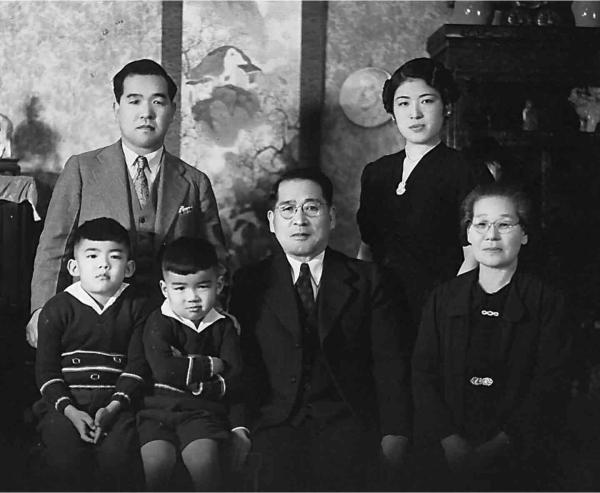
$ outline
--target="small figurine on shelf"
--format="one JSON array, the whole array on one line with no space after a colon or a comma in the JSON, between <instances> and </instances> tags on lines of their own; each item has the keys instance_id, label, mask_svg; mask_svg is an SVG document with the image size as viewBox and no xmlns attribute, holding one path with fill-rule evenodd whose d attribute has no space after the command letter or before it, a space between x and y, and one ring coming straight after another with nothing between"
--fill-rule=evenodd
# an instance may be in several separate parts
<instances>
[{"instance_id":1,"label":"small figurine on shelf","mask_svg":"<svg viewBox=\"0 0 600 493\"><path fill-rule=\"evenodd\" d=\"M584 132L591 133L595 132L597 124L600 120L600 87L588 87L582 88L573 88L568 99L573 106L580 120L580 126L579 131Z\"/></svg>"},{"instance_id":2,"label":"small figurine on shelf","mask_svg":"<svg viewBox=\"0 0 600 493\"><path fill-rule=\"evenodd\" d=\"M532 100L528 99L525 101L525 105L522 111L522 129L525 131L534 131L538 129L538 120L537 111L533 104Z\"/></svg>"},{"instance_id":3,"label":"small figurine on shelf","mask_svg":"<svg viewBox=\"0 0 600 493\"><path fill-rule=\"evenodd\" d=\"M3 114L0 114L0 158L12 158L12 136L13 126L11 120Z\"/></svg>"}]
</instances>

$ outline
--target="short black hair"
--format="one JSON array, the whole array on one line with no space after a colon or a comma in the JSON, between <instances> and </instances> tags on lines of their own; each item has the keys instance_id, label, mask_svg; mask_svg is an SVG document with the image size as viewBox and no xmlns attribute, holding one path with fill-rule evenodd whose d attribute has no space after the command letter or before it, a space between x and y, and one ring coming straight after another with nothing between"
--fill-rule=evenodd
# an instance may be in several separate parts
<instances>
[{"instance_id":1,"label":"short black hair","mask_svg":"<svg viewBox=\"0 0 600 493\"><path fill-rule=\"evenodd\" d=\"M394 73L384 84L382 94L382 99L385 110L389 113L393 115L394 101L394 96L397 89L404 81L411 79L422 79L427 84L435 89L439 92L444 104L449 104L454 102L458 99L460 92L452 74L442 63L425 57L410 60L398 68Z\"/></svg>"},{"instance_id":2,"label":"short black hair","mask_svg":"<svg viewBox=\"0 0 600 493\"><path fill-rule=\"evenodd\" d=\"M128 231L118 222L112 218L100 217L85 222L75 229L72 238L71 243L73 247L73 252L78 245L84 240L97 241L112 241L121 245L125 248L128 256L130 255L131 249L130 237Z\"/></svg>"},{"instance_id":3,"label":"short black hair","mask_svg":"<svg viewBox=\"0 0 600 493\"><path fill-rule=\"evenodd\" d=\"M333 185L328 176L324 174L321 170L315 167L304 167L300 168L293 168L283 173L275 183L272 188L269 200L271 209L273 209L278 199L278 194L281 183L294 180L309 180L319 185L327 205L331 206L333 199Z\"/></svg>"},{"instance_id":4,"label":"short black hair","mask_svg":"<svg viewBox=\"0 0 600 493\"><path fill-rule=\"evenodd\" d=\"M188 237L181 237L167 244L162 252L161 257L161 269L163 277L165 272L171 272L182 275L186 275L209 269L218 267L218 258L216 252L215 247L205 239Z\"/></svg>"},{"instance_id":5,"label":"short black hair","mask_svg":"<svg viewBox=\"0 0 600 493\"><path fill-rule=\"evenodd\" d=\"M464 199L461 206L461 221L462 231L466 232L473 219L474 207L475 203L479 200L486 197L502 197L508 199L514 204L521 228L526 234L529 228L532 224L532 203L530 198L520 185L500 182L492 182L479 185L472 190Z\"/></svg>"},{"instance_id":6,"label":"short black hair","mask_svg":"<svg viewBox=\"0 0 600 493\"><path fill-rule=\"evenodd\" d=\"M119 103L123 92L124 80L131 75L156 75L162 77L166 80L168 95L171 101L173 101L177 92L177 85L162 66L156 62L150 59L139 59L131 62L125 65L113 78L113 89L116 102Z\"/></svg>"}]
</instances>

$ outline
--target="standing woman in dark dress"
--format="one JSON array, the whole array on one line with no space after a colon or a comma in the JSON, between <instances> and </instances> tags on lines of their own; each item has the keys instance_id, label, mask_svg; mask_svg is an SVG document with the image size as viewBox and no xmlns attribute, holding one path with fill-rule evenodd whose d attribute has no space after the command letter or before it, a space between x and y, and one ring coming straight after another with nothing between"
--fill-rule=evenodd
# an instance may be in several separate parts
<instances>
[{"instance_id":1,"label":"standing woman in dark dress","mask_svg":"<svg viewBox=\"0 0 600 493\"><path fill-rule=\"evenodd\" d=\"M567 362L570 334L563 295L537 278L524 271L518 260L522 245L527 244L531 212L528 199L523 193L506 185L494 183L475 188L464 201L463 220L477 268L436 287L425 305L413 356L412 367L416 444L429 452L423 476L429 481L441 480L444 469L454 471L455 483L447 482L442 489L493 490L546 490L550 485L544 482L555 468L550 465L568 397ZM447 469L434 459L444 456ZM433 490L441 485L428 485Z\"/></svg>"},{"instance_id":2,"label":"standing woman in dark dress","mask_svg":"<svg viewBox=\"0 0 600 493\"><path fill-rule=\"evenodd\" d=\"M406 143L404 150L381 158L365 167L362 174L360 203L357 218L362 240L357 258L376 261L388 272L395 288L406 294L412 318L413 334L407 334L409 344L413 342L422 307L429 292L436 283L456 275L463 260L462 242L460 238L459 219L460 203L475 184L471 169L458 152L447 147L441 140L442 129L451 104L457 100L459 92L451 73L441 64L428 58L416 58L402 65L384 85L382 97L385 110L391 114Z\"/></svg>"}]
</instances>

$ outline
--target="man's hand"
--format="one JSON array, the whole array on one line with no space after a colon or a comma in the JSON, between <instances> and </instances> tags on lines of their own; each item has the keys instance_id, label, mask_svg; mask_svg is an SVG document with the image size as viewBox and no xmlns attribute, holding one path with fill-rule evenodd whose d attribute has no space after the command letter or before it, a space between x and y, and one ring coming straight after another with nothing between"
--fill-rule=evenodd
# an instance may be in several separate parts
<instances>
[{"instance_id":1,"label":"man's hand","mask_svg":"<svg viewBox=\"0 0 600 493\"><path fill-rule=\"evenodd\" d=\"M26 340L33 348L37 348L38 336L38 321L41 310L41 308L34 311L26 327Z\"/></svg>"},{"instance_id":2,"label":"man's hand","mask_svg":"<svg viewBox=\"0 0 600 493\"><path fill-rule=\"evenodd\" d=\"M96 443L107 434L108 431L111 427L115 420L121 407L120 401L113 400L105 407L98 409L95 415L94 422L95 427L94 436L94 443Z\"/></svg>"},{"instance_id":3,"label":"man's hand","mask_svg":"<svg viewBox=\"0 0 600 493\"><path fill-rule=\"evenodd\" d=\"M239 472L244 465L251 448L251 441L247 430L243 428L235 428L230 435L230 439L231 469L235 472Z\"/></svg>"},{"instance_id":4,"label":"man's hand","mask_svg":"<svg viewBox=\"0 0 600 493\"><path fill-rule=\"evenodd\" d=\"M82 440L89 443L95 443L95 428L94 420L85 412L78 409L70 404L65 408L64 413L66 417L70 420L77 430Z\"/></svg>"},{"instance_id":5,"label":"man's hand","mask_svg":"<svg viewBox=\"0 0 600 493\"><path fill-rule=\"evenodd\" d=\"M384 461L386 464L393 468L401 467L405 463L408 447L408 438L400 435L385 435L381 441L381 448Z\"/></svg>"},{"instance_id":6,"label":"man's hand","mask_svg":"<svg viewBox=\"0 0 600 493\"><path fill-rule=\"evenodd\" d=\"M464 438L457 434L453 434L441 440L441 444L443 448L446 459L450 468L455 471L458 471L466 469L472 457L473 451L472 447Z\"/></svg>"},{"instance_id":7,"label":"man's hand","mask_svg":"<svg viewBox=\"0 0 600 493\"><path fill-rule=\"evenodd\" d=\"M485 467L493 462L498 457L509 453L510 445L510 440L508 436L504 431L501 431L491 439L477 447L474 452L474 467Z\"/></svg>"}]
</instances>

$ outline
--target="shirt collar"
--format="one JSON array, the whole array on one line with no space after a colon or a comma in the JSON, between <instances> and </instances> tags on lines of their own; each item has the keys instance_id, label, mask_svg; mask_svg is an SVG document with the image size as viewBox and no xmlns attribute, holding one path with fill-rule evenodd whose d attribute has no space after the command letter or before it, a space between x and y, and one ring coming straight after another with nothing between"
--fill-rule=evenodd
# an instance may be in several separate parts
<instances>
[{"instance_id":1,"label":"shirt collar","mask_svg":"<svg viewBox=\"0 0 600 493\"><path fill-rule=\"evenodd\" d=\"M195 325L193 321L179 316L173 311L167 299L166 298L161 306L161 313L165 316L172 318L183 324L199 334L200 333L219 320L226 317L213 308L206 314L197 327Z\"/></svg>"},{"instance_id":2,"label":"shirt collar","mask_svg":"<svg viewBox=\"0 0 600 493\"><path fill-rule=\"evenodd\" d=\"M305 263L308 263L310 270L312 279L315 285L319 287L323 269L323 262L325 254L325 250ZM296 282L300 274L300 267L303 262L297 260L293 258L286 254L289 263L292 269L292 278L294 284Z\"/></svg>"},{"instance_id":3,"label":"shirt collar","mask_svg":"<svg viewBox=\"0 0 600 493\"><path fill-rule=\"evenodd\" d=\"M164 146L161 146L158 150L142 155L147 158L149 170L154 175L159 168L164 151ZM131 149L122 141L122 146L125 159L128 168L134 166L135 161L139 155Z\"/></svg>"},{"instance_id":4,"label":"shirt collar","mask_svg":"<svg viewBox=\"0 0 600 493\"><path fill-rule=\"evenodd\" d=\"M129 285L128 283L123 282L113 296L109 298L106 304L101 308L99 304L81 285L82 282L78 281L67 287L64 291L68 293L82 303L94 309L99 314L104 313L111 305L115 303L118 298Z\"/></svg>"}]
</instances>

